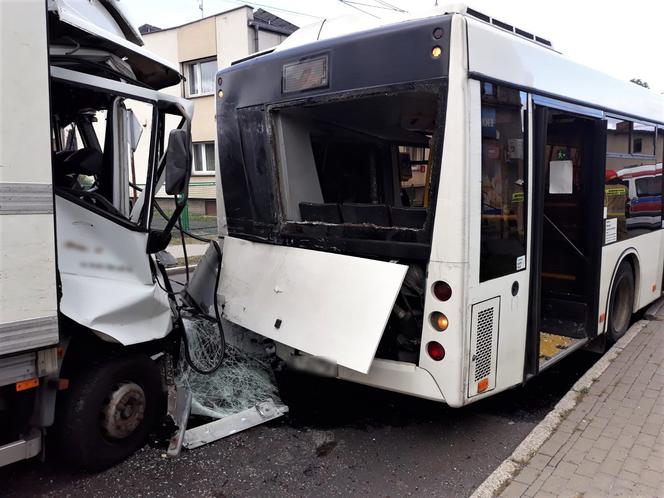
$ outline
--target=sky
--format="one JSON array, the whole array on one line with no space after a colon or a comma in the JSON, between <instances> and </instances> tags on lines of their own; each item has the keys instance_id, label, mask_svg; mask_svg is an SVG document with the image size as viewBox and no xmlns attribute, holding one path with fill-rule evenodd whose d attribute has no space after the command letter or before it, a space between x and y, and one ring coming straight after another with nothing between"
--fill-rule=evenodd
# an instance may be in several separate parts
<instances>
[{"instance_id":1,"label":"sky","mask_svg":"<svg viewBox=\"0 0 664 498\"><path fill-rule=\"evenodd\" d=\"M648 83L653 91L664 94L664 54L658 43L664 17L664 0L632 0L628 2L612 0L472 0L466 3L474 9L552 41L555 48L571 58L624 80L638 78ZM256 8L261 7L299 26L303 26L327 17L354 15L367 15L337 0L260 0L259 3L246 3ZM147 23L164 28L185 23L201 17L198 0L122 0L134 20L138 25ZM203 0L205 16L234 8L245 3L240 0ZM386 0L390 4L411 12L432 8L436 0ZM391 13L384 8L372 8L357 6L380 18ZM378 5L382 0L354 0L360 4ZM451 2L439 1L440 6Z\"/></svg>"}]
</instances>

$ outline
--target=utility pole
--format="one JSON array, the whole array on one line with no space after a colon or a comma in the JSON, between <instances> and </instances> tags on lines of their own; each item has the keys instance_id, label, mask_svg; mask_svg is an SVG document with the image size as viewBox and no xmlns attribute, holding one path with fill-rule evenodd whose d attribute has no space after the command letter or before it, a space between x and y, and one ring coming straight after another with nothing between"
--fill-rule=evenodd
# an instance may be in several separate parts
<instances>
[{"instance_id":1,"label":"utility pole","mask_svg":"<svg viewBox=\"0 0 664 498\"><path fill-rule=\"evenodd\" d=\"M203 0L198 0L199 8L201 12L201 19L204 18L204 11Z\"/></svg>"}]
</instances>

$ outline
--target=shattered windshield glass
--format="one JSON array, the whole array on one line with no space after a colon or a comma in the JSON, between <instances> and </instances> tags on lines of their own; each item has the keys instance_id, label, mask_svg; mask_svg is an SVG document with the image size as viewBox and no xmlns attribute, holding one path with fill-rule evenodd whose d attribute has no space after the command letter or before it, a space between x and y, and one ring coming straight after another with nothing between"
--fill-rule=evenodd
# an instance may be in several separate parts
<instances>
[{"instance_id":1,"label":"shattered windshield glass","mask_svg":"<svg viewBox=\"0 0 664 498\"><path fill-rule=\"evenodd\" d=\"M269 399L281 403L270 363L271 350L264 347L264 341L246 330L238 334L228 333L239 327L225 321L224 330L230 342L226 344L225 357L220 368L210 375L202 375L190 367L184 356L184 347L182 350L179 374L177 380L178 387L184 387L192 392L191 414L219 418L223 418L254 406ZM217 334L215 322L198 318L183 318L189 344L190 356L196 361L214 354L214 341L209 339Z\"/></svg>"}]
</instances>

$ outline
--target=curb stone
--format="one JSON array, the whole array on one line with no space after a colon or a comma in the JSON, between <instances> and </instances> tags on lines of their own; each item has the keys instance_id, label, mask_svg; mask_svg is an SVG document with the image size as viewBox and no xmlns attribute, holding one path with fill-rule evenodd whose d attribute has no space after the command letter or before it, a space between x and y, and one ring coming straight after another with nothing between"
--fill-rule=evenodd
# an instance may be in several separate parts
<instances>
[{"instance_id":1,"label":"curb stone","mask_svg":"<svg viewBox=\"0 0 664 498\"><path fill-rule=\"evenodd\" d=\"M530 460L564 420L569 413L579 402L581 398L612 362L651 320L664 320L664 317L656 315L664 305L664 300L659 300L647 310L645 315L646 319L634 323L621 339L612 347L579 379L565 395L537 426L530 432L509 457L502 462L484 481L473 493L470 498L488 498L496 496Z\"/></svg>"},{"instance_id":2,"label":"curb stone","mask_svg":"<svg viewBox=\"0 0 664 498\"><path fill-rule=\"evenodd\" d=\"M646 312L644 316L645 319L650 320L660 321L664 321L664 299L660 299L650 306Z\"/></svg>"}]
</instances>

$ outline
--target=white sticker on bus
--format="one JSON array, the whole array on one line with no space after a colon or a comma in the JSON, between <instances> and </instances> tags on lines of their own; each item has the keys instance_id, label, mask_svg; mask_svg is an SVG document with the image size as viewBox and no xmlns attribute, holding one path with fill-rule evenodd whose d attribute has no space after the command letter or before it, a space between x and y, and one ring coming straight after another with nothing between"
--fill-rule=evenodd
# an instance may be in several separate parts
<instances>
[{"instance_id":1,"label":"white sticker on bus","mask_svg":"<svg viewBox=\"0 0 664 498\"><path fill-rule=\"evenodd\" d=\"M606 220L605 240L605 244L609 244L617 241L617 224L618 218L610 218Z\"/></svg>"},{"instance_id":2,"label":"white sticker on bus","mask_svg":"<svg viewBox=\"0 0 664 498\"><path fill-rule=\"evenodd\" d=\"M523 255L516 258L516 270L519 271L525 268L526 264L526 259L525 255Z\"/></svg>"}]
</instances>

